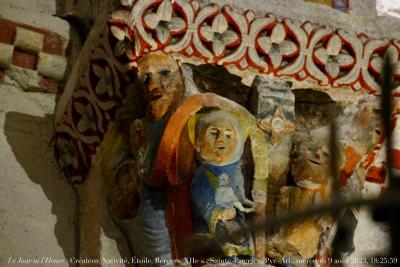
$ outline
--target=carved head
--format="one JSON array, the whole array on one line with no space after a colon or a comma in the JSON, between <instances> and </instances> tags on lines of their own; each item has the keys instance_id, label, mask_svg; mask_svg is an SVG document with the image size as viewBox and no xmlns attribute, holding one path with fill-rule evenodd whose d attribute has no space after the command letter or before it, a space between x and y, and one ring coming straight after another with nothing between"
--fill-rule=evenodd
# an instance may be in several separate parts
<instances>
[{"instance_id":1,"label":"carved head","mask_svg":"<svg viewBox=\"0 0 400 267\"><path fill-rule=\"evenodd\" d=\"M326 186L331 178L330 165L331 156L327 145L320 141L316 136L308 135L298 135L293 142L292 156L291 173L296 184L301 187L313 190L318 189L322 186Z\"/></svg>"},{"instance_id":2,"label":"carved head","mask_svg":"<svg viewBox=\"0 0 400 267\"><path fill-rule=\"evenodd\" d=\"M239 160L242 153L244 144L243 137L239 123L233 115L226 111L220 110L216 110L201 116L196 124L196 148L199 160L206 163L219 166L230 164Z\"/></svg>"},{"instance_id":3,"label":"carved head","mask_svg":"<svg viewBox=\"0 0 400 267\"><path fill-rule=\"evenodd\" d=\"M168 112L175 108L178 101L182 98L184 91L184 86L181 74L177 62L170 57L160 52L148 53L138 61L138 78L144 88L145 98L148 102L148 113L151 119L156 120L160 119Z\"/></svg>"},{"instance_id":4,"label":"carved head","mask_svg":"<svg viewBox=\"0 0 400 267\"><path fill-rule=\"evenodd\" d=\"M221 186L228 186L230 185L230 181L229 176L225 173L221 174L218 178L220 187Z\"/></svg>"}]
</instances>

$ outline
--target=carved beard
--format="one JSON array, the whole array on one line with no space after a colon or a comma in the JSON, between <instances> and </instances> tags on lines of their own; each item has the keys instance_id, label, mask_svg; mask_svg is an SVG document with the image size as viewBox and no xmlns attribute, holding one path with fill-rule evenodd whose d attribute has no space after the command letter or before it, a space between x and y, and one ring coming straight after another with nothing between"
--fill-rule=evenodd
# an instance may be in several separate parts
<instances>
[{"instance_id":1,"label":"carved beard","mask_svg":"<svg viewBox=\"0 0 400 267\"><path fill-rule=\"evenodd\" d=\"M150 117L156 120L162 118L170 109L173 105L173 102L171 98L167 95L163 95L163 96L151 102L149 108Z\"/></svg>"}]
</instances>

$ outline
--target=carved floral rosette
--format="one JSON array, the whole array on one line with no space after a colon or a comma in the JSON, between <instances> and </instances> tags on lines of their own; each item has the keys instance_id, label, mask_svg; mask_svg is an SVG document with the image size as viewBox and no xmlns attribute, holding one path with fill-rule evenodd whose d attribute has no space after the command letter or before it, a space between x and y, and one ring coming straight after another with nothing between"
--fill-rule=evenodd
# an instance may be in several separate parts
<instances>
[{"instance_id":1,"label":"carved floral rosette","mask_svg":"<svg viewBox=\"0 0 400 267\"><path fill-rule=\"evenodd\" d=\"M252 70L262 74L298 80L307 80L316 83L320 86L339 87L349 87L356 91L365 90L375 95L380 95L380 84L384 58L388 54L395 69L395 96L400 97L400 40L372 39L363 34L355 35L340 29L333 29L327 26L318 26L308 21L300 23L289 18L280 19L272 14L257 17L251 9L241 14L227 6L221 7L215 4L200 6L197 1L177 0L121 0L122 8L112 13L104 35L94 51L90 64L80 82L73 92L66 109L62 111L63 115L55 124L56 155L70 180L75 183L82 182L91 164L93 155L107 130L108 122L113 119L116 107L120 105L126 94L126 84L129 83L138 58L151 51L161 50L165 53L178 55L181 60L199 64L212 63L225 66L239 71Z\"/></svg>"}]
</instances>

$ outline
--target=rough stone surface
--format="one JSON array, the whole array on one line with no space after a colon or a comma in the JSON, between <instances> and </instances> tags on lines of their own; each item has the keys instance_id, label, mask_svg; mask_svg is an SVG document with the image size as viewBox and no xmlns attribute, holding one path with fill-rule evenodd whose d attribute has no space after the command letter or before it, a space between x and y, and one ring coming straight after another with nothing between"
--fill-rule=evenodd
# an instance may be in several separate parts
<instances>
[{"instance_id":1,"label":"rough stone surface","mask_svg":"<svg viewBox=\"0 0 400 267\"><path fill-rule=\"evenodd\" d=\"M4 81L4 74L2 69L0 67L0 83L1 85Z\"/></svg>"},{"instance_id":2,"label":"rough stone surface","mask_svg":"<svg viewBox=\"0 0 400 267\"><path fill-rule=\"evenodd\" d=\"M28 91L57 92L58 88L66 70L67 62L65 55L69 38L68 33L69 25L64 21L46 14L31 11L18 8L4 1L0 1L0 67L4 70L4 74L18 83L21 88Z\"/></svg>"},{"instance_id":3,"label":"rough stone surface","mask_svg":"<svg viewBox=\"0 0 400 267\"><path fill-rule=\"evenodd\" d=\"M65 40L69 40L69 25L66 21L56 17L37 12L36 12L26 5L25 9L19 8L12 5L13 1L1 0L0 3L0 17L8 20L17 21L21 23L48 30L58 34L62 36ZM64 46L67 47L67 41Z\"/></svg>"},{"instance_id":4,"label":"rough stone surface","mask_svg":"<svg viewBox=\"0 0 400 267\"><path fill-rule=\"evenodd\" d=\"M28 0L30 1L22 0L11 0L13 1L7 0L0 0L0 4L6 4L16 8L27 9L31 10L32 11L46 14L50 15L54 15L56 12L56 0Z\"/></svg>"},{"instance_id":5,"label":"rough stone surface","mask_svg":"<svg viewBox=\"0 0 400 267\"><path fill-rule=\"evenodd\" d=\"M400 18L400 2L398 1L378 0L376 0L377 4L377 10L379 15L382 16L393 16L399 18Z\"/></svg>"},{"instance_id":6,"label":"rough stone surface","mask_svg":"<svg viewBox=\"0 0 400 267\"><path fill-rule=\"evenodd\" d=\"M369 211L363 208L357 215L358 222L358 226L356 229L354 239L355 251L350 257L355 259L371 255L384 255L390 251L390 238L387 227L381 224L374 222ZM355 265L348 264L346 266L353 266ZM371 266L369 265L361 265L356 266Z\"/></svg>"},{"instance_id":7,"label":"rough stone surface","mask_svg":"<svg viewBox=\"0 0 400 267\"><path fill-rule=\"evenodd\" d=\"M52 149L49 145L52 137L52 114L55 103L53 95L38 93L26 93L14 85L5 84L0 86L0 176L2 184L0 188L0 200L1 204L0 213L0 266L10 266L9 259L33 260L48 257L55 259L68 259L74 255L74 224L73 220L74 208L74 196L71 188L66 181L54 158ZM66 262L56 266L70 266ZM54 266L54 264L43 264L39 266ZM32 266L32 264L26 263L19 266Z\"/></svg>"},{"instance_id":8,"label":"rough stone surface","mask_svg":"<svg viewBox=\"0 0 400 267\"><path fill-rule=\"evenodd\" d=\"M73 14L73 16L79 18L80 22L82 22L82 26L87 27L84 29L80 29L85 31L90 29L94 22L96 18L100 13L102 9L102 6L105 1L99 0L83 1L67 0L62 1L58 1L57 14L61 16L68 14ZM116 2L121 2L117 0Z\"/></svg>"},{"instance_id":9,"label":"rough stone surface","mask_svg":"<svg viewBox=\"0 0 400 267\"><path fill-rule=\"evenodd\" d=\"M44 37L43 34L42 34L22 28L17 27L16 32L15 42L14 43L15 47L28 52L33 52L33 53L41 51L43 46L43 41Z\"/></svg>"},{"instance_id":10,"label":"rough stone surface","mask_svg":"<svg viewBox=\"0 0 400 267\"><path fill-rule=\"evenodd\" d=\"M80 202L80 249L80 257L86 259L116 259L128 257L129 258L132 256L129 251L129 247L126 240L122 235L113 222L108 211L106 201L104 183L97 166L92 169L86 182L79 188ZM112 264L106 264L103 261L102 264L94 264L90 266L132 266L118 263Z\"/></svg>"},{"instance_id":11,"label":"rough stone surface","mask_svg":"<svg viewBox=\"0 0 400 267\"><path fill-rule=\"evenodd\" d=\"M197 87L201 93L210 92L214 93L232 100L244 106L246 106L248 103L251 91L250 88L242 84L240 78L231 74L224 68L220 66L201 65L192 67L193 79Z\"/></svg>"},{"instance_id":12,"label":"rough stone surface","mask_svg":"<svg viewBox=\"0 0 400 267\"><path fill-rule=\"evenodd\" d=\"M41 89L40 85L39 84L39 79L37 71L32 70L15 66L10 67L12 68L6 70L5 73L8 76L13 80L16 81L21 88L28 91L40 91Z\"/></svg>"},{"instance_id":13,"label":"rough stone surface","mask_svg":"<svg viewBox=\"0 0 400 267\"><path fill-rule=\"evenodd\" d=\"M267 205L267 216L275 216L276 196L281 186L286 185L286 177L290 160L290 154L293 131L286 132L288 123L293 123L294 119L294 96L290 90L290 84L284 80L276 79L272 79L260 76L256 76L252 84L252 96L249 107L251 111L257 118L259 125L263 125L267 127L266 137L268 141L268 152L269 158L275 159L269 162L268 202ZM283 127L282 131L275 131L272 125L272 121L277 118L276 114L279 113L280 108L283 112L283 116L284 120L280 120L286 127Z\"/></svg>"},{"instance_id":14,"label":"rough stone surface","mask_svg":"<svg viewBox=\"0 0 400 267\"><path fill-rule=\"evenodd\" d=\"M6 44L0 43L0 67L5 68L7 68L11 65L11 61L13 53L13 46Z\"/></svg>"},{"instance_id":15,"label":"rough stone surface","mask_svg":"<svg viewBox=\"0 0 400 267\"><path fill-rule=\"evenodd\" d=\"M12 59L12 65L20 67L26 69L31 70L35 70L36 63L37 59L37 55L22 51L16 50L13 52Z\"/></svg>"},{"instance_id":16,"label":"rough stone surface","mask_svg":"<svg viewBox=\"0 0 400 267\"><path fill-rule=\"evenodd\" d=\"M376 0L350 0L350 12L352 15L363 16L368 16L373 17L377 16L377 12L376 5L377 5Z\"/></svg>"},{"instance_id":17,"label":"rough stone surface","mask_svg":"<svg viewBox=\"0 0 400 267\"><path fill-rule=\"evenodd\" d=\"M45 53L40 53L39 56L38 64L37 68L39 73L44 76L47 77L59 80L63 78L66 69L67 63L66 58L61 56L47 54Z\"/></svg>"},{"instance_id":18,"label":"rough stone surface","mask_svg":"<svg viewBox=\"0 0 400 267\"><path fill-rule=\"evenodd\" d=\"M289 244L296 248L296 249L301 256L306 259L312 258L317 252L319 238L323 231L322 227L317 223L311 220L309 220L289 228L286 234L287 239Z\"/></svg>"},{"instance_id":19,"label":"rough stone surface","mask_svg":"<svg viewBox=\"0 0 400 267\"><path fill-rule=\"evenodd\" d=\"M227 4L239 11L244 12L249 9L253 10L258 15L264 15L269 12L273 13L280 18L288 17L301 22L310 21L322 25L327 25L336 28L342 28L354 33L365 33L370 36L378 38L389 37L396 37L400 36L399 19L391 17L381 17L371 16L368 12L365 16L362 10L360 14L356 13L355 15L348 14L335 10L328 6L294 0L271 0L267 1L261 0L248 1L234 0L229 1L223 0L201 0L200 4L216 3L222 6ZM366 8L372 4L364 3ZM361 0L355 2L361 4Z\"/></svg>"}]
</instances>

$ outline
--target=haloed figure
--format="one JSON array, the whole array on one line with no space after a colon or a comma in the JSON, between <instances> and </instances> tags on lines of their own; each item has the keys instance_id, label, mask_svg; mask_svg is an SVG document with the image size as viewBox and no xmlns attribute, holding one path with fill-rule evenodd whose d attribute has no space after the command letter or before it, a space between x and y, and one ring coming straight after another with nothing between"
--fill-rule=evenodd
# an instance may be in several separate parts
<instances>
[{"instance_id":1,"label":"haloed figure","mask_svg":"<svg viewBox=\"0 0 400 267\"><path fill-rule=\"evenodd\" d=\"M247 256L254 255L253 243L250 232L245 222L244 213L253 211L253 202L245 198L244 187L244 179L241 172L240 159L245 141L239 123L231 113L221 110L215 110L208 113L199 115L200 117L196 123L195 137L197 156L201 164L196 171L191 183L191 199L194 229L195 234L210 234L219 243L226 257Z\"/></svg>"}]
</instances>

